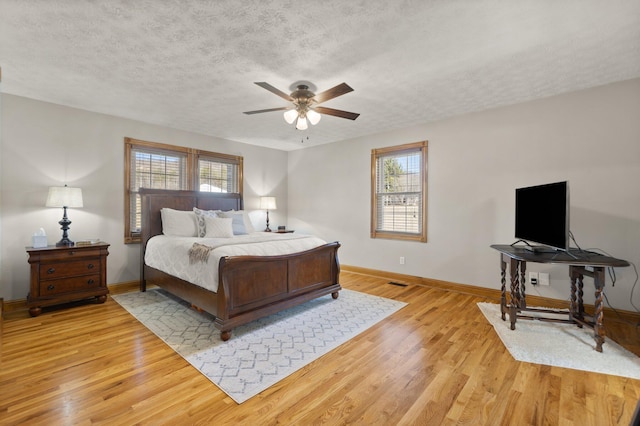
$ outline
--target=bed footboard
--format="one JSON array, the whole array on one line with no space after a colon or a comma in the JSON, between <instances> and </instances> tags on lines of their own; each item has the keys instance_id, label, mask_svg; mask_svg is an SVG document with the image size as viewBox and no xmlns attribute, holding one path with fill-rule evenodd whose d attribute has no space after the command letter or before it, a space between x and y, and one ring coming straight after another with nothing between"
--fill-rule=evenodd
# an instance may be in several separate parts
<instances>
[{"instance_id":1,"label":"bed footboard","mask_svg":"<svg viewBox=\"0 0 640 426\"><path fill-rule=\"evenodd\" d=\"M332 294L336 299L341 288L339 281L339 264L337 252L340 245L337 241L304 252L278 256L234 256L221 258L219 263L218 302L215 324L221 331L222 340L230 338L232 329L240 325L327 294Z\"/></svg>"}]
</instances>

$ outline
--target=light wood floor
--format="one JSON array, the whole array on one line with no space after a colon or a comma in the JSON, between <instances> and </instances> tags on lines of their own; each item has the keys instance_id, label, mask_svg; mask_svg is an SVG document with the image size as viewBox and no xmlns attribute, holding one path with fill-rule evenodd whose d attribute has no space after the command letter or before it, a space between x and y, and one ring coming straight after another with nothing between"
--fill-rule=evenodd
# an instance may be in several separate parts
<instances>
[{"instance_id":1,"label":"light wood floor","mask_svg":"<svg viewBox=\"0 0 640 426\"><path fill-rule=\"evenodd\" d=\"M109 298L104 305L85 304L65 309L49 310L34 319L22 314L4 321L1 343L0 374L0 424L58 425L63 424L234 424L257 425L363 424L370 425L418 424L423 425L458 424L546 424L589 425L628 424L640 395L640 381L514 361L475 304L483 298L414 285L403 287L391 285L384 279L344 272L340 275L343 287L404 301L410 304L386 320L239 406ZM640 353L637 330L608 322L608 334L636 353Z\"/></svg>"}]
</instances>

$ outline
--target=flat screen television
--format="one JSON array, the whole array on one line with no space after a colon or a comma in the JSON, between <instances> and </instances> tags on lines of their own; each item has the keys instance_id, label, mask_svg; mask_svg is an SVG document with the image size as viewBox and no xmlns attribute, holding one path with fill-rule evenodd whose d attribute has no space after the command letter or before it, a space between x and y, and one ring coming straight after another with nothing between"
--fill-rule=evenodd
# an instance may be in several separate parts
<instances>
[{"instance_id":1,"label":"flat screen television","mask_svg":"<svg viewBox=\"0 0 640 426\"><path fill-rule=\"evenodd\" d=\"M559 182L516 189L515 212L515 238L564 251L569 251L569 186L567 181Z\"/></svg>"}]
</instances>

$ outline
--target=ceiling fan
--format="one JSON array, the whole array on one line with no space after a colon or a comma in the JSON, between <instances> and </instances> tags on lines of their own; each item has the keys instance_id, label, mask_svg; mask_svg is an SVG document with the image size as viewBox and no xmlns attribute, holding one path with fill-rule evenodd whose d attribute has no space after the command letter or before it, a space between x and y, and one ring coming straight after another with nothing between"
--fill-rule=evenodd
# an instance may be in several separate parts
<instances>
[{"instance_id":1,"label":"ceiling fan","mask_svg":"<svg viewBox=\"0 0 640 426\"><path fill-rule=\"evenodd\" d=\"M297 130L303 130L308 129L307 120L313 125L317 124L320 120L322 114L330 115L351 120L355 120L360 114L346 111L323 107L317 105L354 90L344 82L319 94L312 93L307 84L297 84L296 89L290 95L285 93L271 85L265 82L255 82L255 84L293 103L291 106L243 112L246 114L253 114L276 111L285 111L284 116L285 120L291 125L295 120Z\"/></svg>"}]
</instances>

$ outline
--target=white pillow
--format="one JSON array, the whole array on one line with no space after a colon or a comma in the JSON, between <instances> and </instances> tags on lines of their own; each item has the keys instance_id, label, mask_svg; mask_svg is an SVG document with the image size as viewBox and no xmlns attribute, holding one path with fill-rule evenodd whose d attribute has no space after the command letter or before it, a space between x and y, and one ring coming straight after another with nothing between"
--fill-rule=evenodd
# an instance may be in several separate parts
<instances>
[{"instance_id":1,"label":"white pillow","mask_svg":"<svg viewBox=\"0 0 640 426\"><path fill-rule=\"evenodd\" d=\"M204 220L206 224L206 232L204 237L211 238L231 238L234 236L232 224L233 220L232 218L221 218L208 216L204 216Z\"/></svg>"},{"instance_id":2,"label":"white pillow","mask_svg":"<svg viewBox=\"0 0 640 426\"><path fill-rule=\"evenodd\" d=\"M220 213L220 217L221 216L232 219L232 227L234 235L243 235L248 233L244 221L244 215L240 212L230 211L228 212L224 212Z\"/></svg>"},{"instance_id":3,"label":"white pillow","mask_svg":"<svg viewBox=\"0 0 640 426\"><path fill-rule=\"evenodd\" d=\"M252 233L256 232L250 219L247 211L241 210L238 211L233 210L229 211L223 212L218 212L218 217L229 217L234 218L234 234L238 235Z\"/></svg>"},{"instance_id":4,"label":"white pillow","mask_svg":"<svg viewBox=\"0 0 640 426\"><path fill-rule=\"evenodd\" d=\"M198 233L197 237L204 237L206 233L205 217L218 217L217 214L221 210L204 210L194 207L193 210L196 216L196 220Z\"/></svg>"},{"instance_id":5,"label":"white pillow","mask_svg":"<svg viewBox=\"0 0 640 426\"><path fill-rule=\"evenodd\" d=\"M252 233L256 232L247 211L242 210L240 211L243 215L243 218L245 226L246 229L248 233Z\"/></svg>"},{"instance_id":6,"label":"white pillow","mask_svg":"<svg viewBox=\"0 0 640 426\"><path fill-rule=\"evenodd\" d=\"M161 211L162 226L164 235L177 236L194 237L198 235L195 214L191 211L184 211L167 208L162 208Z\"/></svg>"}]
</instances>

